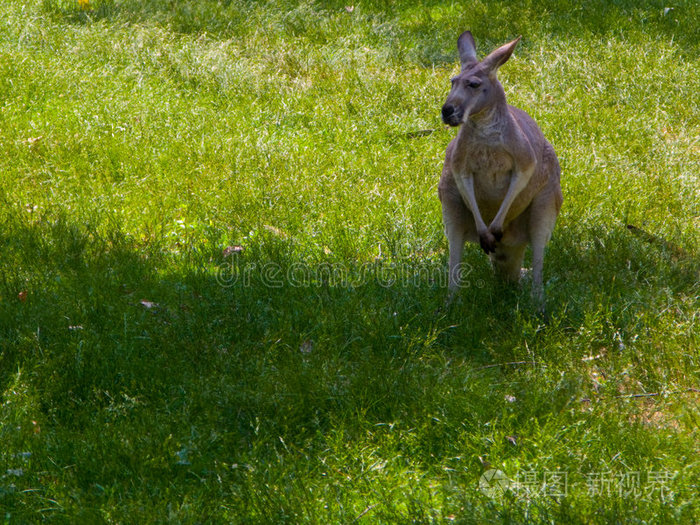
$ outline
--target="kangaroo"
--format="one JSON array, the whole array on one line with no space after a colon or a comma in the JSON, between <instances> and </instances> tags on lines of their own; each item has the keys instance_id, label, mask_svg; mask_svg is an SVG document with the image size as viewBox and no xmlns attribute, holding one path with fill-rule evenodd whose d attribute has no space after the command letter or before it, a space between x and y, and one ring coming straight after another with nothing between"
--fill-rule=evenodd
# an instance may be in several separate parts
<instances>
[{"instance_id":1,"label":"kangaroo","mask_svg":"<svg viewBox=\"0 0 700 525\"><path fill-rule=\"evenodd\" d=\"M496 49L481 61L477 59L475 43L471 33L467 30L457 40L462 71L451 80L452 86L442 110L442 121L453 127L460 127L456 137L449 143L438 189L445 231L449 247L449 298L453 297L460 284L460 266L465 241L478 242L489 257L496 274L508 281L519 282L526 247L530 243L532 251L532 296L539 310L544 311L543 269L544 249L550 238L563 201L560 184L560 167L555 151L535 122L526 112L507 104L504 90L497 78L497 69L509 59L521 37Z\"/></svg>"}]
</instances>

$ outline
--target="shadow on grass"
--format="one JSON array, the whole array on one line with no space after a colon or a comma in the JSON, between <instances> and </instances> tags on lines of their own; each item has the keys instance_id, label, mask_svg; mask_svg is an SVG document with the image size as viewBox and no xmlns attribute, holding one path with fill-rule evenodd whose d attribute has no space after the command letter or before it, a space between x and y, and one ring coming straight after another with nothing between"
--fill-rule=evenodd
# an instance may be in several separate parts
<instances>
[{"instance_id":1,"label":"shadow on grass","mask_svg":"<svg viewBox=\"0 0 700 525\"><path fill-rule=\"evenodd\" d=\"M538 353L535 332L546 325L531 312L528 289L509 289L495 283L483 253L469 249L466 260L472 267L472 284L448 310L443 307L446 288L429 282L406 286L390 285L374 276L354 288L326 282L273 285L257 270L234 284L222 283L220 270L228 263L219 253L197 254L189 263L156 245L142 245L121 233L99 234L95 229L61 218L49 221L5 223L0 239L4 255L0 332L2 336L0 391L4 392L18 369L28 374L40 395L43 410L60 425L91 424L94 409L108 409L115 392L140 400L163 414L177 414L184 420L205 418L249 435L262 418L283 434L324 429L339 415L359 413L380 421L427 410L440 393L435 384L445 372L445 361L458 360L467 372L494 363L524 358L514 349L529 339ZM676 260L663 250L620 229L559 230L549 250L547 267L550 314L560 326L580 327L588 313L600 308L613 310L617 327L635 327L640 310L655 308L665 293L697 295L698 265L694 258ZM280 239L265 239L242 254L259 271L265 259L282 271L294 264Z\"/></svg>"},{"instance_id":2,"label":"shadow on grass","mask_svg":"<svg viewBox=\"0 0 700 525\"><path fill-rule=\"evenodd\" d=\"M175 254L154 242L143 244L114 228L109 232L65 218L19 219L28 212L19 209L0 220L0 248L3 254L0 289L0 434L15 463L17 454L31 455L33 469L43 473L17 479L17 490L2 500L11 509L20 509L26 491L30 495L50 477L82 507L108 506L108 497L94 488L104 487L142 503L144 492L160 502L160 490L201 491L207 498L242 497L237 491L279 483L301 489L294 480L278 477L317 468L334 440L396 447L395 453L430 467L455 454L455 448L481 451L494 421L516 428L560 414L580 393L580 380L559 373L569 350L553 351L542 338L548 328L525 307L528 290L505 289L494 283L484 256L475 249L465 254L475 282L448 311L442 310L445 288L430 285L393 287L374 278L354 288L323 284L269 286L257 272L247 282L222 282L219 270L228 261L215 251ZM550 305L556 324L577 331L587 310L615 308L618 328L634 322L635 309L657 308L643 301L668 286L676 293L698 292L689 272L698 266L678 261L622 230L561 228L549 251ZM286 268L298 261L286 241L262 237L238 255ZM540 362L540 368L509 369L491 365L524 358ZM234 492L199 482L216 472ZM531 356L514 353L523 340L530 342ZM401 442L392 442L394 424L400 429ZM267 509L256 493L245 497ZM482 467L472 457L474 473Z\"/></svg>"},{"instance_id":3,"label":"shadow on grass","mask_svg":"<svg viewBox=\"0 0 700 525\"><path fill-rule=\"evenodd\" d=\"M556 282L564 286L551 286L553 294L559 300L576 307L568 310L570 315L577 311L576 319L580 318L588 308L602 297L607 297L607 304L617 304L622 310L631 305L653 308L651 304L647 302L666 294L693 296L697 293L700 265L697 254L679 247L660 236L618 223L619 224L578 225L559 228L549 249L550 272Z\"/></svg>"}]
</instances>

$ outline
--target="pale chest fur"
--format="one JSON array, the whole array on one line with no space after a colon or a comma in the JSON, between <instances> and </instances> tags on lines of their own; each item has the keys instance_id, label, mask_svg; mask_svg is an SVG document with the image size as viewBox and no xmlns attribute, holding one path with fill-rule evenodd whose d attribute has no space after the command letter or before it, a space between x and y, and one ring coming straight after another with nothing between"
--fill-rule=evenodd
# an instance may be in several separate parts
<instances>
[{"instance_id":1,"label":"pale chest fur","mask_svg":"<svg viewBox=\"0 0 700 525\"><path fill-rule=\"evenodd\" d=\"M511 181L511 176L514 165L513 158L500 144L494 145L476 140L462 140L458 137L452 161L452 172L454 177L462 177L473 176L474 184L474 194L483 217L488 222L496 214L506 194Z\"/></svg>"}]
</instances>

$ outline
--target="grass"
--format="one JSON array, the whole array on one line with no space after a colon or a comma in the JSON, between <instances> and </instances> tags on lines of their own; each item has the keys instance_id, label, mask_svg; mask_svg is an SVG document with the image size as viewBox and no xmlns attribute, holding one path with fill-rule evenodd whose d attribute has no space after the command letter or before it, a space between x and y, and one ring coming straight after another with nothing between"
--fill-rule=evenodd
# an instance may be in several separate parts
<instances>
[{"instance_id":1,"label":"grass","mask_svg":"<svg viewBox=\"0 0 700 525\"><path fill-rule=\"evenodd\" d=\"M73 0L7 1L0 7L0 521L7 523L695 523L699 518L698 404L700 275L699 4L690 1L484 2L360 2L297 2L93 0L85 11ZM565 202L545 262L548 320L533 315L527 288L510 290L495 282L478 246L465 251L469 285L450 309L444 309L446 253L436 186L446 145L455 133L439 122L439 110L457 66L455 37L472 28L481 54L521 33L525 37L500 75L511 102L534 115L561 158ZM480 489L481 476L499 469L511 480L510 490Z\"/></svg>"}]
</instances>

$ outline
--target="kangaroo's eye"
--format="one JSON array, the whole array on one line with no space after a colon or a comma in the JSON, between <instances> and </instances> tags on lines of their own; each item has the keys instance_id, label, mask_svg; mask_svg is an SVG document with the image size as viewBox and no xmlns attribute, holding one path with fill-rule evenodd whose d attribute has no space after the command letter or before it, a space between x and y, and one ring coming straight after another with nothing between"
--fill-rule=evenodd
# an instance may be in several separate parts
<instances>
[{"instance_id":1,"label":"kangaroo's eye","mask_svg":"<svg viewBox=\"0 0 700 525\"><path fill-rule=\"evenodd\" d=\"M469 79L467 82L468 87L475 89L481 86L481 81L477 79Z\"/></svg>"}]
</instances>

